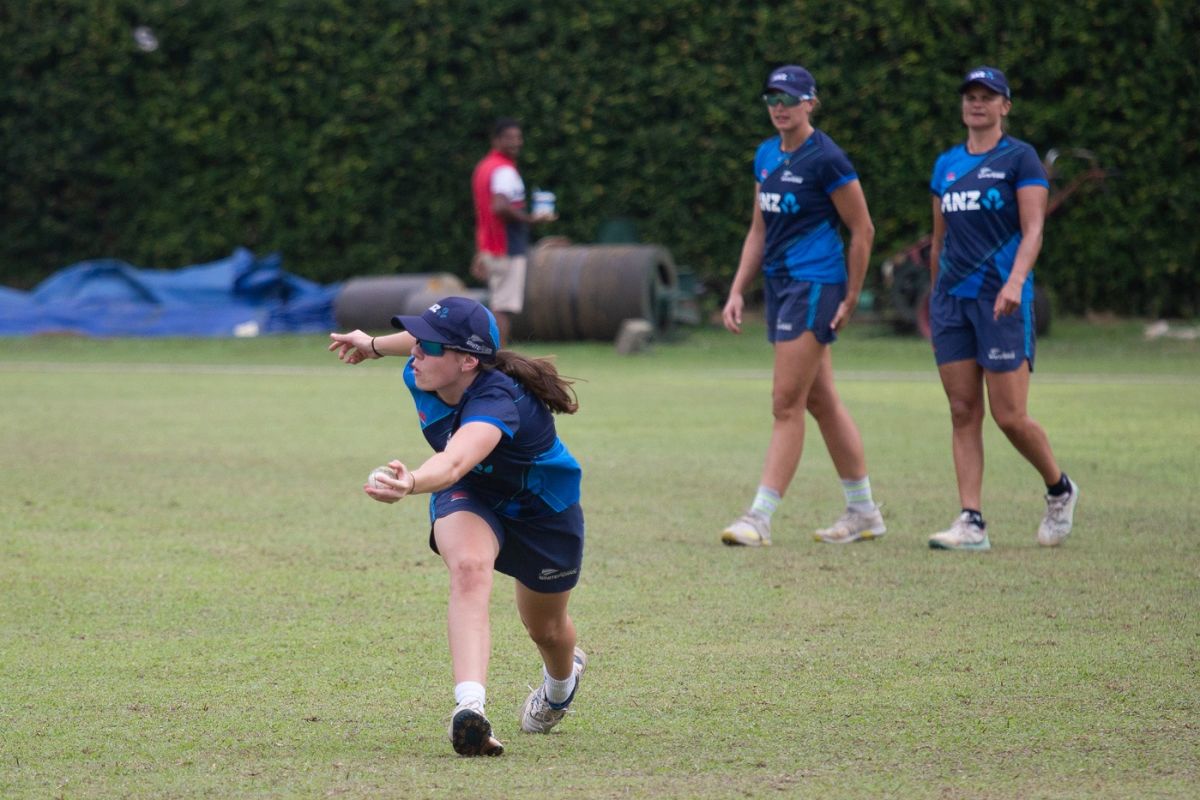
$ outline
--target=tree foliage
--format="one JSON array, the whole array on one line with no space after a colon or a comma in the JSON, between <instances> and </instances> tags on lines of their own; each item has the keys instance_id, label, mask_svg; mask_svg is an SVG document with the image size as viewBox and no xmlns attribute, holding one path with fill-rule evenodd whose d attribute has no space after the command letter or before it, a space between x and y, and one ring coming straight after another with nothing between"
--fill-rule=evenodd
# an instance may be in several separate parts
<instances>
[{"instance_id":1,"label":"tree foliage","mask_svg":"<svg viewBox=\"0 0 1200 800\"><path fill-rule=\"evenodd\" d=\"M1049 221L1039 273L1065 310L1106 309L1131 313L1195 314L1200 305L1200 108L1200 9L1185 0L973 3L964 0L746 3L727 0L612 0L563 4L546 0L271 1L267 0L41 0L0 9L1 207L0 271L6 284L27 286L72 261L103 256L169 268L225 256L236 246L283 253L287 269L323 282L369 273L465 271L473 248L469 172L487 147L488 124L501 114L525 121L525 181L557 191L561 218L552 232L591 242L604 219L632 217L643 240L661 243L708 281L723 282L732 274L752 206L752 150L772 131L758 97L765 73L780 63L801 62L815 73L823 104L816 122L847 150L860 173L877 227L876 260L922 235L929 227L928 177L935 155L963 137L955 88L967 67L986 62L1006 68L1014 88L1012 132L1045 153L1051 147L1088 148L1120 175L1076 195ZM157 49L141 49L132 34L141 25L154 33Z\"/></svg>"}]
</instances>

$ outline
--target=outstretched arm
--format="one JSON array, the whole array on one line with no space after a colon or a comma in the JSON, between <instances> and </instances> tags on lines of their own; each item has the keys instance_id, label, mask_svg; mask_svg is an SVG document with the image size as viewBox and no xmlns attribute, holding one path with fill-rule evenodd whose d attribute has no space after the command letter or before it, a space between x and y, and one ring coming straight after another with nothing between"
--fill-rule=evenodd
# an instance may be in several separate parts
<instances>
[{"instance_id":1,"label":"outstretched arm","mask_svg":"<svg viewBox=\"0 0 1200 800\"><path fill-rule=\"evenodd\" d=\"M346 333L331 333L328 350L336 353L339 359L348 364L357 364L365 360L381 358L386 355L401 356L408 356L411 352L416 340L411 334L405 331L384 336L373 337L359 329Z\"/></svg>"}]
</instances>

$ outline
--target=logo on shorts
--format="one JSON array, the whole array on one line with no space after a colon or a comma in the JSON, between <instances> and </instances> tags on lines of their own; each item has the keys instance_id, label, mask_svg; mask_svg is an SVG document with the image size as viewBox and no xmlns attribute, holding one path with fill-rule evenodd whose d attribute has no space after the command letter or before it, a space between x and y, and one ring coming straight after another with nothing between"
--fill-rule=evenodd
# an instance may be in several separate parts
<instances>
[{"instance_id":1,"label":"logo on shorts","mask_svg":"<svg viewBox=\"0 0 1200 800\"><path fill-rule=\"evenodd\" d=\"M461 491L456 491L451 493L449 497L449 502L457 502L464 501L468 499L468 493Z\"/></svg>"},{"instance_id":2,"label":"logo on shorts","mask_svg":"<svg viewBox=\"0 0 1200 800\"><path fill-rule=\"evenodd\" d=\"M790 331L793 329L793 325L790 321L788 322L777 322L776 328L780 331Z\"/></svg>"},{"instance_id":3,"label":"logo on shorts","mask_svg":"<svg viewBox=\"0 0 1200 800\"><path fill-rule=\"evenodd\" d=\"M552 568L544 568L539 574L538 579L544 581L555 580L577 574L579 570L576 568L568 570L560 570Z\"/></svg>"},{"instance_id":4,"label":"logo on shorts","mask_svg":"<svg viewBox=\"0 0 1200 800\"><path fill-rule=\"evenodd\" d=\"M1010 350L1004 351L994 347L988 351L988 359L994 361L1003 361L1014 360L1016 356L1015 352Z\"/></svg>"}]
</instances>

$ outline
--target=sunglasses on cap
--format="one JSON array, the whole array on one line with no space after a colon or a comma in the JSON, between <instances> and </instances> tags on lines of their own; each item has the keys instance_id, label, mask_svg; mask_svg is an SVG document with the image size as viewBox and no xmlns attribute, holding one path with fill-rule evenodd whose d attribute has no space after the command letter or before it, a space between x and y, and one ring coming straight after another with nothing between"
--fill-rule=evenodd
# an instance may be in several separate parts
<instances>
[{"instance_id":1,"label":"sunglasses on cap","mask_svg":"<svg viewBox=\"0 0 1200 800\"><path fill-rule=\"evenodd\" d=\"M799 105L802 99L786 93L766 93L762 95L762 99L768 107L779 105L787 107L793 107Z\"/></svg>"}]
</instances>

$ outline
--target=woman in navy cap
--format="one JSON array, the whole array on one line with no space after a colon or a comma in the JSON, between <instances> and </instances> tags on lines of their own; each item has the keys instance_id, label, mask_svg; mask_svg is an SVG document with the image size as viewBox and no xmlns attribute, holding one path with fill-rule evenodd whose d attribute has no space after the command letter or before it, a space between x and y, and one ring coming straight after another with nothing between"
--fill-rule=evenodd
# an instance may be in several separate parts
<instances>
[{"instance_id":1,"label":"woman in navy cap","mask_svg":"<svg viewBox=\"0 0 1200 800\"><path fill-rule=\"evenodd\" d=\"M565 716L587 662L566 605L581 569L585 523L579 503L581 467L556 434L552 413L574 413L578 406L571 386L548 360L527 358L501 348L496 322L490 311L474 300L448 296L417 316L396 316L391 322L403 332L375 338L361 331L332 334L329 349L350 365L387 356L407 356L402 376L413 397L422 432L435 453L416 468L396 459L373 474L363 490L376 501L394 503L414 494L430 494L430 547L444 559L450 574L448 629L457 703L448 732L455 751L463 755L499 755L503 749L484 713L486 676L490 650L489 602L494 569L516 578L516 604L522 620L543 659L543 681L528 696L520 718L523 732L547 733Z\"/></svg>"},{"instance_id":2,"label":"woman in navy cap","mask_svg":"<svg viewBox=\"0 0 1200 800\"><path fill-rule=\"evenodd\" d=\"M769 546L771 517L793 478L803 450L806 410L814 416L843 487L847 509L831 527L816 531L818 541L846 543L877 538L886 530L880 511L872 496L861 435L835 389L830 348L856 308L867 268L875 230L858 176L846 155L829 136L812 126L811 117L818 104L813 76L800 65L776 68L768 77L763 98L777 134L759 145L754 161L755 195L751 222L723 313L724 327L736 334L741 332L745 291L761 268L765 284L767 339L774 346L773 428L758 489L748 510L722 531L721 540L728 545ZM845 250L838 228L843 223L850 232L849 246Z\"/></svg>"},{"instance_id":3,"label":"woman in navy cap","mask_svg":"<svg viewBox=\"0 0 1200 800\"><path fill-rule=\"evenodd\" d=\"M1049 184L1034 148L1006 134L1004 122L1012 107L1010 87L1002 70L983 65L968 72L960 85L962 120L967 129L967 140L940 155L931 176L933 229L930 265L933 287L930 310L934 353L951 412L953 453L961 510L949 529L931 535L928 545L936 549L983 551L991 548L981 507L984 458L982 430L985 389L993 418L1014 447L1038 470L1047 488L1046 509L1036 537L1041 546L1058 546L1070 532L1079 488L1059 469L1045 431L1026 411L1034 358L1033 269L1041 247Z\"/></svg>"}]
</instances>

